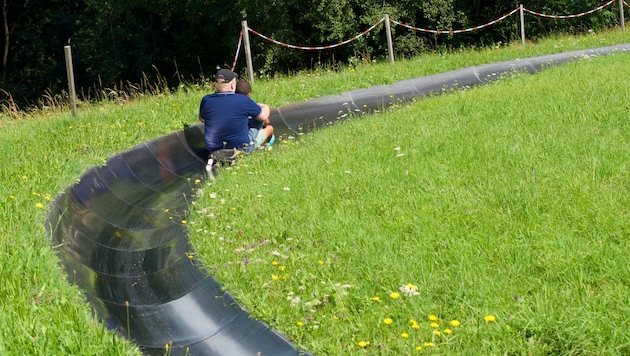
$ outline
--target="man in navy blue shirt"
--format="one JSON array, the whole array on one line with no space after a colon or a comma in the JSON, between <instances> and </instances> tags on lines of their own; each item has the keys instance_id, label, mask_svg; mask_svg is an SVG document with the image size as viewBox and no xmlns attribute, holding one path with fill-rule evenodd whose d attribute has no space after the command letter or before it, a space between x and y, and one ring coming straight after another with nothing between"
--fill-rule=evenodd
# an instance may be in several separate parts
<instances>
[{"instance_id":1,"label":"man in navy blue shirt","mask_svg":"<svg viewBox=\"0 0 630 356\"><path fill-rule=\"evenodd\" d=\"M199 120L205 124L205 145L210 152L221 149L234 149L250 152L256 148L248 133L248 121L250 117L269 123L269 107L265 105L260 106L248 96L235 94L237 74L227 69L221 69L217 72L215 80L216 92L203 97L200 104L199 115Z\"/></svg>"}]
</instances>

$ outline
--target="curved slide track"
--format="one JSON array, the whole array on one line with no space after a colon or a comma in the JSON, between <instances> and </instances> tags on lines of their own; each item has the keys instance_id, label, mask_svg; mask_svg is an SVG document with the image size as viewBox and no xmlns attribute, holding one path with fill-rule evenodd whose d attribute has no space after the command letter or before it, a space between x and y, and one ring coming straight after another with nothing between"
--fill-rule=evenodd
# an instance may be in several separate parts
<instances>
[{"instance_id":1,"label":"curved slide track","mask_svg":"<svg viewBox=\"0 0 630 356\"><path fill-rule=\"evenodd\" d=\"M163 354L167 351L173 355L265 355L276 356L309 354L296 348L289 340L263 322L255 320L197 263L187 257L195 250L190 244L185 225L181 223L196 187L194 181L203 177L207 153L203 145L203 126L197 124L174 133L140 144L128 151L110 157L106 165L92 168L82 174L79 182L70 186L54 200L47 217L46 226L62 265L72 282L80 287L102 321L133 341L147 354ZM278 134L295 134L331 124L349 114L369 114L395 104L447 90L479 85L516 71L533 74L545 68L586 57L630 50L629 44L489 64L380 86L356 90L272 109L271 122Z\"/></svg>"}]
</instances>

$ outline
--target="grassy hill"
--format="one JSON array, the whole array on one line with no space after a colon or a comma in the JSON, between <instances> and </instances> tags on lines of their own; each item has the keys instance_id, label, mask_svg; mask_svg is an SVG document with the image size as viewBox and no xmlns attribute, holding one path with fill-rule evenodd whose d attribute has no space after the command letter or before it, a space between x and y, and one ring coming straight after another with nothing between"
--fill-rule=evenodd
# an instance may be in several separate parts
<instances>
[{"instance_id":1,"label":"grassy hill","mask_svg":"<svg viewBox=\"0 0 630 356\"><path fill-rule=\"evenodd\" d=\"M523 353L541 354L628 353L628 239L628 126L630 92L624 75L630 63L630 56L624 54L573 63L532 76L519 76L486 86L429 99L274 145L274 150L246 158L230 173L203 189L190 216L192 238L199 257L246 308L291 338L298 346L318 354L408 354L421 352L454 354ZM1 352L7 354L136 354L136 347L106 330L92 315L80 291L68 283L44 231L47 204L91 166L103 164L108 156L196 121L199 98L210 88L186 87L176 92L163 92L130 100L81 105L76 119L67 111L47 110L15 120L3 113L0 124L0 268ZM254 95L259 101L278 106L347 90L497 61L630 42L628 33L613 32L582 37L559 37L528 45L430 55L394 63L359 63L336 71L320 70L254 83ZM265 241L251 251L243 248Z\"/></svg>"}]
</instances>

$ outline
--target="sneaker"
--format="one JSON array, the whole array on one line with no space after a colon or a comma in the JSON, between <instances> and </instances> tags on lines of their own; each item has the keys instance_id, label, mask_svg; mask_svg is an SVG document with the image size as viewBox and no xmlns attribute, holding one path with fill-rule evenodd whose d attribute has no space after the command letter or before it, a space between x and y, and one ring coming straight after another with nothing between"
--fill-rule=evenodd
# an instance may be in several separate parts
<instances>
[{"instance_id":1,"label":"sneaker","mask_svg":"<svg viewBox=\"0 0 630 356\"><path fill-rule=\"evenodd\" d=\"M275 135L273 133L267 144L265 145L268 147L272 145L274 143L275 139Z\"/></svg>"}]
</instances>

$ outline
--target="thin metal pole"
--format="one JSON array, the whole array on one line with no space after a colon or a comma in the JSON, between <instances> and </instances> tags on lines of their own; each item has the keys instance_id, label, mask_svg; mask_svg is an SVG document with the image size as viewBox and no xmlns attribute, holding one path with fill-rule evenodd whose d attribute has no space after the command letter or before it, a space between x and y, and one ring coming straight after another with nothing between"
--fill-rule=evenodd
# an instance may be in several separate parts
<instances>
[{"instance_id":1,"label":"thin metal pole","mask_svg":"<svg viewBox=\"0 0 630 356\"><path fill-rule=\"evenodd\" d=\"M385 20L384 18L386 32L388 49L389 57L391 63L394 63L393 44L391 32L390 23L388 14L385 14Z\"/></svg>"},{"instance_id":2,"label":"thin metal pole","mask_svg":"<svg viewBox=\"0 0 630 356\"><path fill-rule=\"evenodd\" d=\"M73 117L76 117L77 110L76 97L73 68L72 61L71 47L68 45L64 46L64 50L66 63L67 77L69 88L69 94L70 102L72 106L72 111Z\"/></svg>"},{"instance_id":3,"label":"thin metal pole","mask_svg":"<svg viewBox=\"0 0 630 356\"><path fill-rule=\"evenodd\" d=\"M618 0L619 4L620 17L620 21L622 32L626 31L625 30L625 24L624 13L624 9L623 4L624 6L624 0Z\"/></svg>"},{"instance_id":4,"label":"thin metal pole","mask_svg":"<svg viewBox=\"0 0 630 356\"><path fill-rule=\"evenodd\" d=\"M523 4L520 4L520 9L519 7L520 13L520 20L521 34L522 46L525 47L525 26L524 17Z\"/></svg>"},{"instance_id":5,"label":"thin metal pole","mask_svg":"<svg viewBox=\"0 0 630 356\"><path fill-rule=\"evenodd\" d=\"M252 61L252 57L250 44L249 37L249 32L247 22L246 20L242 20L242 30L245 50L247 67L250 83L254 84L254 73Z\"/></svg>"}]
</instances>

